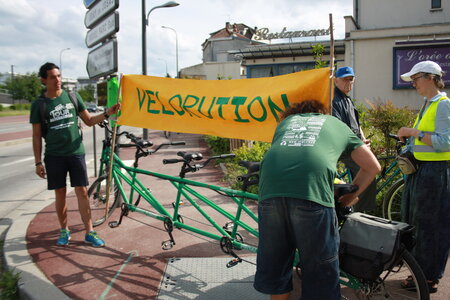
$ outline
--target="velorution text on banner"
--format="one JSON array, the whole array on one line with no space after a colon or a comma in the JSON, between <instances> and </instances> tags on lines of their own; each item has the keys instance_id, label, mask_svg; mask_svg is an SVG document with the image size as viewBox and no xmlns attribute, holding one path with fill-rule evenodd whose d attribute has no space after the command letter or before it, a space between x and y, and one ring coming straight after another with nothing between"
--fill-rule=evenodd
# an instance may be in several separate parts
<instances>
[{"instance_id":1,"label":"velorution text on banner","mask_svg":"<svg viewBox=\"0 0 450 300\"><path fill-rule=\"evenodd\" d=\"M319 100L328 107L329 103L329 68L324 68L299 72L280 76L264 78L229 80L205 80L177 79L138 75L124 75L121 80L122 96L121 114L118 120L118 124L151 129L168 131L211 135L223 137L271 142L280 114L291 103L300 102L304 100Z\"/></svg>"}]
</instances>

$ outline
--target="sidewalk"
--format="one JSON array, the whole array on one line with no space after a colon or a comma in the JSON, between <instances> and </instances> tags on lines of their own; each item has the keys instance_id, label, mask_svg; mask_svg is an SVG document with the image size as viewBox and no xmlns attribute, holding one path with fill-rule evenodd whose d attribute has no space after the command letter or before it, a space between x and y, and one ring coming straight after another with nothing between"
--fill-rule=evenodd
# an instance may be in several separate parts
<instances>
[{"instance_id":1,"label":"sidewalk","mask_svg":"<svg viewBox=\"0 0 450 300\"><path fill-rule=\"evenodd\" d=\"M230 258L221 251L217 242L183 230L174 229L173 233L176 244L172 249L165 251L161 249L161 242L170 239L162 222L135 212L130 212L129 216L124 218L120 227L112 229L105 223L95 229L106 242L106 248L92 248L84 243L84 229L77 209L76 198L72 192L69 196L69 223L72 233L72 239L69 247L59 247L55 245L58 234L58 225L53 203L54 199L53 191L46 191L19 209L11 219L12 224L7 234L4 247L6 260L9 267L21 272L20 288L22 299L44 300L51 299L196 299L259 299L268 299L266 295L256 294L251 286L253 266L245 262L227 270L224 262ZM186 141L186 146L174 146L160 150L156 154L140 160L140 168L171 175L178 175L181 164L162 165L162 158L175 158L178 151L200 152L208 157L206 145L200 136L188 134L172 134L171 141ZM173 189L165 181L147 177L142 180L152 191L157 199L163 199L163 203L169 210L175 197ZM187 178L218 185L225 185L220 182L221 169L212 165L197 173L187 174ZM210 227L194 211L190 206L186 205L181 211L185 223L206 228ZM431 296L433 300L450 299L450 267L447 267L446 277L441 281L438 293ZM216 194L209 194L201 190L209 197L231 212L235 206ZM149 131L149 139L156 145L166 141L161 131ZM132 149L122 149L121 155L122 159L133 159ZM224 298L211 298L212 292L220 290ZM188 262L189 277L183 270L180 262ZM118 220L120 209L116 210L109 220ZM257 242L244 234L245 241ZM243 296L242 291L252 293L251 297ZM299 291L295 290L292 299L298 298ZM248 254L248 260L254 259L254 254Z\"/></svg>"},{"instance_id":2,"label":"sidewalk","mask_svg":"<svg viewBox=\"0 0 450 300\"><path fill-rule=\"evenodd\" d=\"M73 235L69 247L56 247L55 242L58 235L58 225L53 202L53 196L50 191L46 196L49 200L39 206L25 207L18 221L14 221L6 237L5 248L7 262L10 267L16 267L21 273L21 292L25 299L102 299L110 298L123 299L156 299L166 266L170 258L186 258L229 257L222 252L218 242L187 232L175 229L173 233L176 244L171 250L165 251L161 249L161 242L170 239L162 222L137 213L132 213L124 219L120 227L112 229L105 223L95 229L106 242L106 248L93 248L83 243L84 231L77 209L76 198L72 192L69 196L69 224ZM160 150L156 154L140 160L140 168L177 176L181 164L162 165L162 158L175 158L178 151L200 152L208 156L205 142L199 135L181 134L172 134L171 139L175 141L182 140L186 142L186 146L174 146ZM167 182L147 177L142 180L152 191L158 199L163 199L163 204L169 208L175 198L174 189L167 186ZM222 175L220 168L211 165L199 172L187 175L188 178L219 185L225 185L218 180ZM194 214L192 207L182 207L182 213L186 224L193 223L197 226L208 228L204 221ZM162 135L162 131L149 131L149 139L156 145L167 141ZM235 205L230 203L224 203L222 198L215 193L209 194L203 192L223 206L231 205L228 210L232 210ZM122 159L132 159L134 152L130 149L122 149L121 155ZM116 209L115 213L110 220L117 220L121 209Z\"/></svg>"}]
</instances>

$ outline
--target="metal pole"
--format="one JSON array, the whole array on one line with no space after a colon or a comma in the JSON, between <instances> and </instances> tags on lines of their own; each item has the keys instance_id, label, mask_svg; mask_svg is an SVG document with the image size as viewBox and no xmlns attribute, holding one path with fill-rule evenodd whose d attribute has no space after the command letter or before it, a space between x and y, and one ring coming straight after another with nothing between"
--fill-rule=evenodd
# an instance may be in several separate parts
<instances>
[{"instance_id":1,"label":"metal pole","mask_svg":"<svg viewBox=\"0 0 450 300\"><path fill-rule=\"evenodd\" d=\"M66 48L64 50L63 48L60 52L59 63L60 72L62 78L62 53L67 50L70 50L70 48Z\"/></svg>"},{"instance_id":2,"label":"metal pole","mask_svg":"<svg viewBox=\"0 0 450 300\"><path fill-rule=\"evenodd\" d=\"M142 51L142 73L143 75L147 75L147 63L146 44L146 28L147 24L146 13L146 9L145 0L142 0ZM144 128L143 131L143 138L144 140L148 140L148 129Z\"/></svg>"},{"instance_id":3,"label":"metal pole","mask_svg":"<svg viewBox=\"0 0 450 300\"><path fill-rule=\"evenodd\" d=\"M179 74L178 57L178 39L176 30L170 27L164 26L161 27L163 28L172 30L175 34L176 39L175 43L176 41L176 78L179 78Z\"/></svg>"},{"instance_id":4,"label":"metal pole","mask_svg":"<svg viewBox=\"0 0 450 300\"><path fill-rule=\"evenodd\" d=\"M162 5L156 6L151 9L146 16L145 0L142 0L142 69L143 75L147 75L147 65L146 44L146 27L148 24L149 15L154 9L178 6L179 4L173 1L170 1ZM143 138L144 140L148 140L148 129L144 128L143 131Z\"/></svg>"},{"instance_id":5,"label":"metal pole","mask_svg":"<svg viewBox=\"0 0 450 300\"><path fill-rule=\"evenodd\" d=\"M333 24L332 15L330 12L329 16L330 28L330 92L329 107L330 113L331 115L332 107L332 103L334 96L334 58L335 60L334 53L334 41Z\"/></svg>"}]
</instances>

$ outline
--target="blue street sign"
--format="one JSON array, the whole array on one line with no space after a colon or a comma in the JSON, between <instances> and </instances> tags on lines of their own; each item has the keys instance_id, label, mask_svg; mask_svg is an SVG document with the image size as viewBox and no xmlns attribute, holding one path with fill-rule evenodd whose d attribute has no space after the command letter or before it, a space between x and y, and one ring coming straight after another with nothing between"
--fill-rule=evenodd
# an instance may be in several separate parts
<instances>
[{"instance_id":1,"label":"blue street sign","mask_svg":"<svg viewBox=\"0 0 450 300\"><path fill-rule=\"evenodd\" d=\"M88 8L92 6L97 0L83 0L85 7Z\"/></svg>"}]
</instances>

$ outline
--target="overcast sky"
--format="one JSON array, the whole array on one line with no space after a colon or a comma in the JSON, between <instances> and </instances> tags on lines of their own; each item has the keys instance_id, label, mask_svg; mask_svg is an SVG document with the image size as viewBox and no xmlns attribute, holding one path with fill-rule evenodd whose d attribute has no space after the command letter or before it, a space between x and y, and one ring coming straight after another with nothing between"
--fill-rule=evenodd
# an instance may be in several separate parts
<instances>
[{"instance_id":1,"label":"overcast sky","mask_svg":"<svg viewBox=\"0 0 450 300\"><path fill-rule=\"evenodd\" d=\"M278 0L274 1L262 0L178 0L179 6L171 8L163 8L152 11L147 29L147 47L148 75L165 76L167 63L168 73L174 78L176 68L175 33L160 26L170 27L176 30L178 37L179 69L203 62L201 45L210 34L224 27L226 22L235 23L243 23L250 27L269 28L270 32L279 32L285 27L290 31L321 29L329 28L329 13L333 14L336 39L344 39L344 16L352 15L352 0ZM84 18L87 11L82 0L0 0L0 73L11 72L11 65L14 65L14 73L38 72L39 66L48 61L60 64L61 56L63 75L72 78L87 77L86 61L89 50L84 42L87 30L84 24ZM117 35L119 50L119 72L126 74L142 74L142 57L141 0L120 0L119 12L120 18L120 29ZM146 0L147 11L156 6L163 4L167 0ZM294 39L294 41L302 41L306 39ZM272 43L282 42L273 39Z\"/></svg>"}]
</instances>

